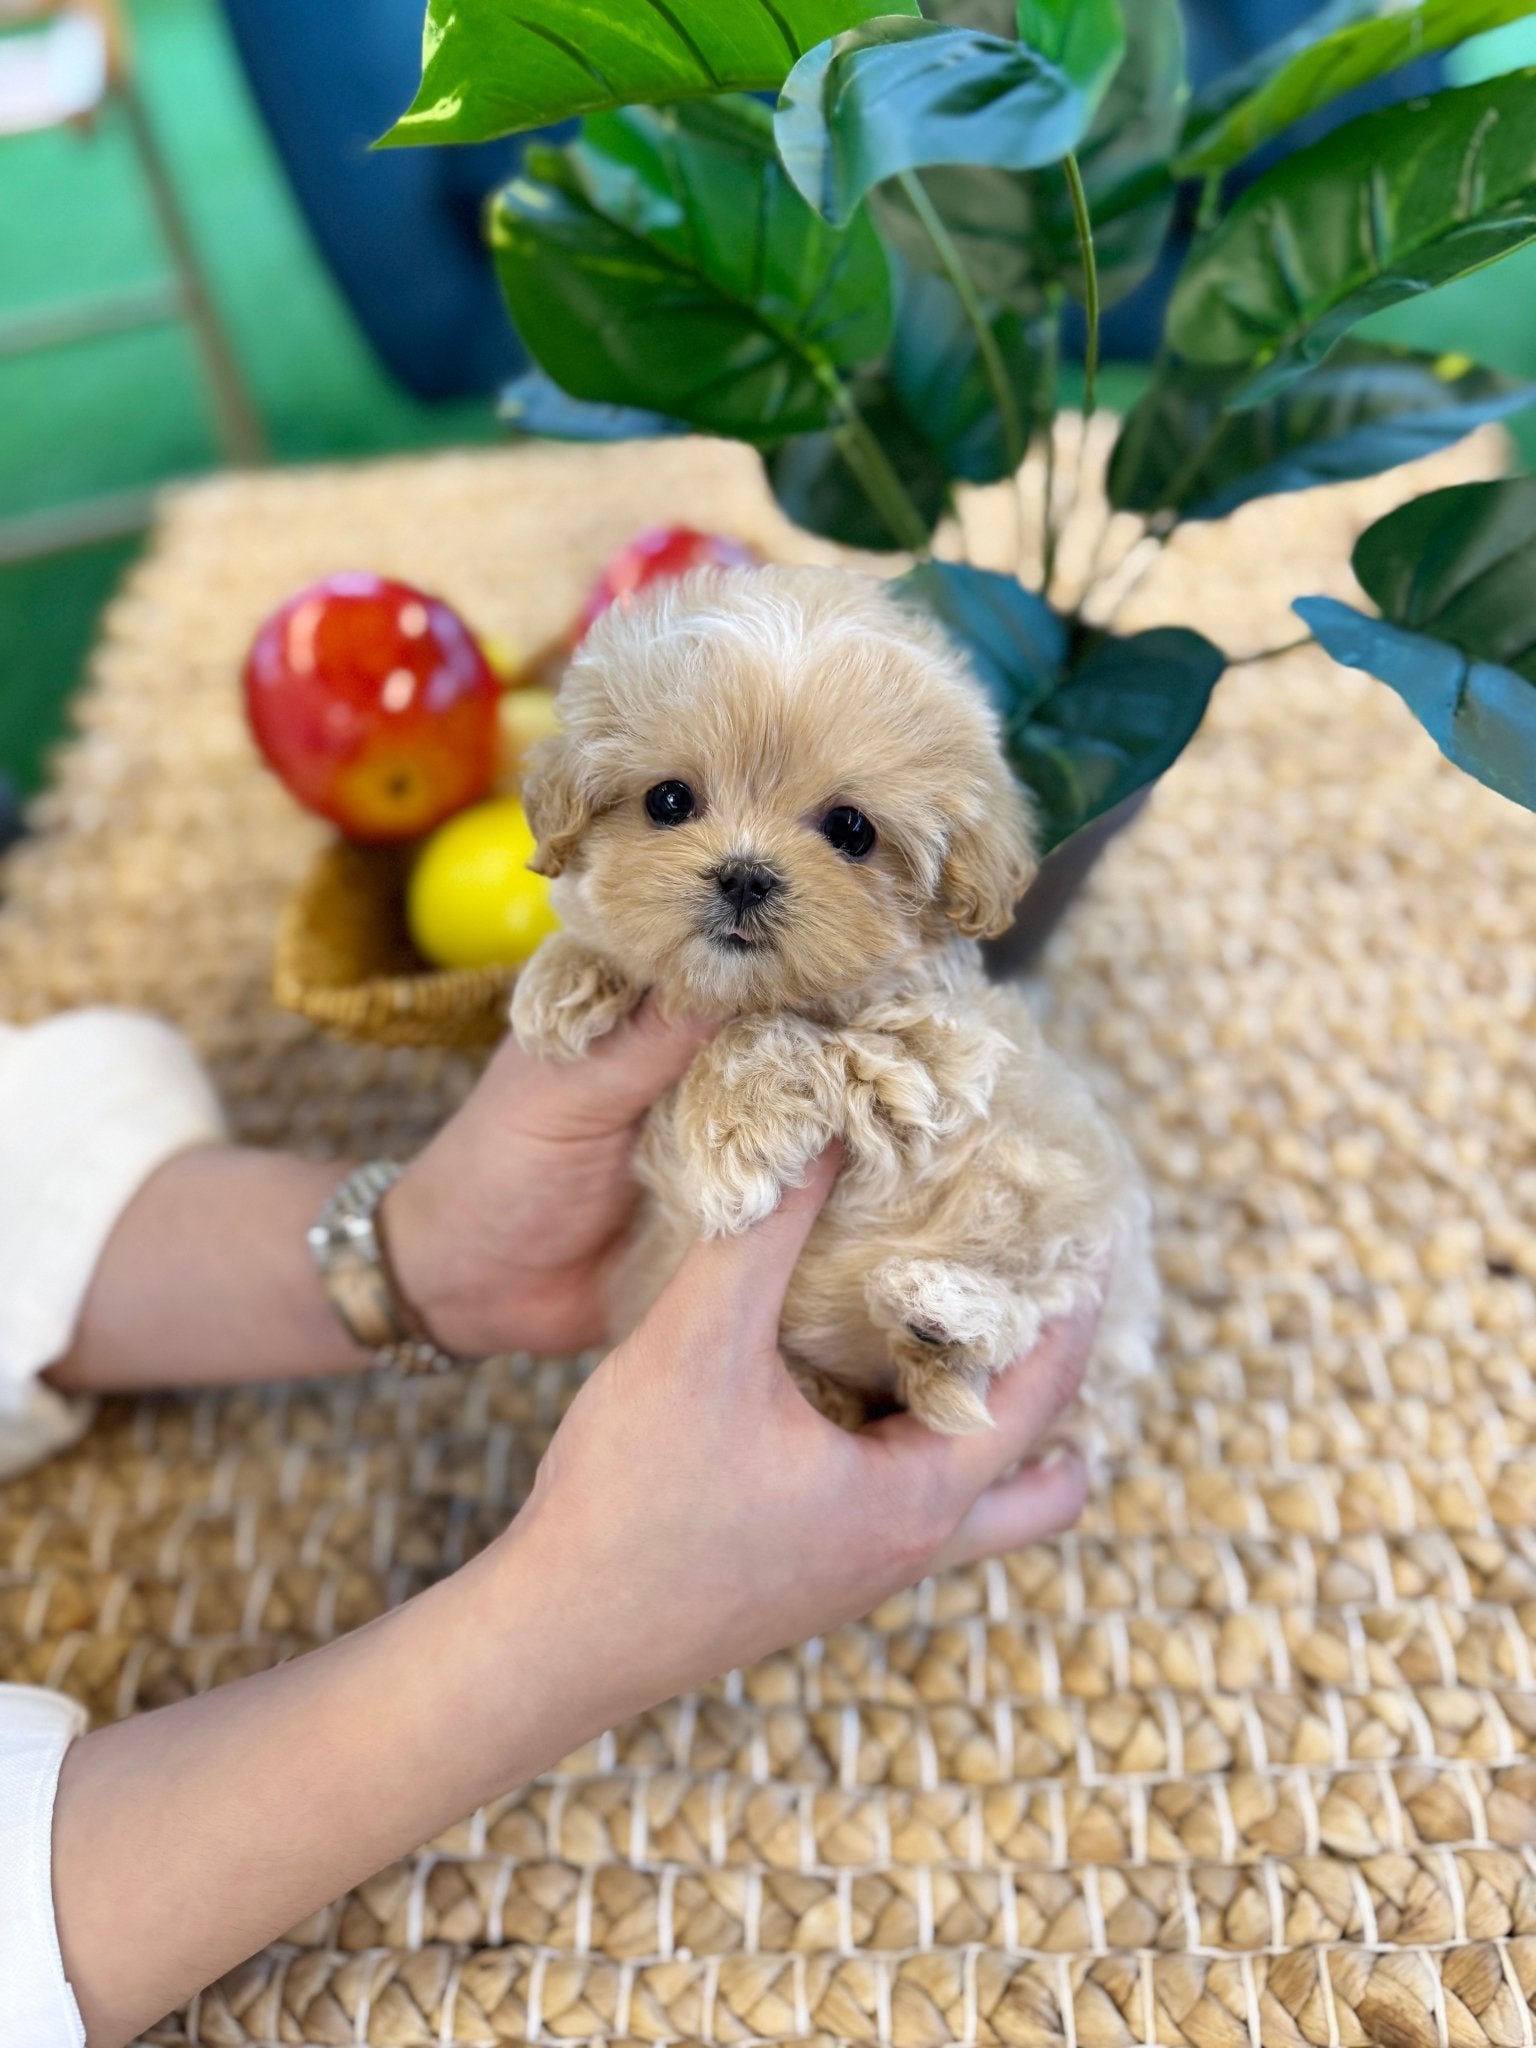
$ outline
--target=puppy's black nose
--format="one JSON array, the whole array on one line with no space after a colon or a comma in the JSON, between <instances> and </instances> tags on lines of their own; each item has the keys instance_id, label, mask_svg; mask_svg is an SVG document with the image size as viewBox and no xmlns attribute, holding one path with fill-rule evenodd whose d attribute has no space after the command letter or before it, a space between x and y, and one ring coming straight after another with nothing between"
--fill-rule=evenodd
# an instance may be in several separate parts
<instances>
[{"instance_id":1,"label":"puppy's black nose","mask_svg":"<svg viewBox=\"0 0 1536 2048\"><path fill-rule=\"evenodd\" d=\"M715 870L718 889L731 906L738 918L742 918L760 909L769 897L780 885L780 877L771 869L760 864L743 861L727 861Z\"/></svg>"}]
</instances>

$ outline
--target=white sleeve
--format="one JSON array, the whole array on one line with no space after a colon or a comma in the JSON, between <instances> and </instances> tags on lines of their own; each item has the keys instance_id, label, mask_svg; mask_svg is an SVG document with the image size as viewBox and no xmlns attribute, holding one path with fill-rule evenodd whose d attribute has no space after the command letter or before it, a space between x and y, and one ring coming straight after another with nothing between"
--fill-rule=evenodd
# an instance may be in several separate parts
<instances>
[{"instance_id":1,"label":"white sleeve","mask_svg":"<svg viewBox=\"0 0 1536 2048\"><path fill-rule=\"evenodd\" d=\"M179 1034L160 1020L128 1012L96 1009L68 1012L28 1028L0 1025L0 1480L74 1442L90 1421L90 1403L65 1397L40 1382L38 1375L67 1351L97 1261L119 1215L147 1176L175 1152L222 1136L223 1122L211 1085L195 1055Z\"/></svg>"},{"instance_id":2,"label":"white sleeve","mask_svg":"<svg viewBox=\"0 0 1536 2048\"><path fill-rule=\"evenodd\" d=\"M56 1928L52 1889L52 1821L60 1766L70 1742L84 1730L85 1716L78 1704L39 1688L0 1684L0 2043L5 2048L82 2048L86 2037L76 2002L66 1978Z\"/></svg>"}]
</instances>

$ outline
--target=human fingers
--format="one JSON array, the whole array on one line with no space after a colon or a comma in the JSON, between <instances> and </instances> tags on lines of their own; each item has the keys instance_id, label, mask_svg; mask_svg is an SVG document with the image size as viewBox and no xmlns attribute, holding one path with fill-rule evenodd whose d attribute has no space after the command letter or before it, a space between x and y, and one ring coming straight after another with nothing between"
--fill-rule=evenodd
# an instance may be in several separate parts
<instances>
[{"instance_id":1,"label":"human fingers","mask_svg":"<svg viewBox=\"0 0 1536 2048\"><path fill-rule=\"evenodd\" d=\"M842 1145L834 1142L812 1162L803 1185L786 1190L777 1208L767 1217L738 1235L708 1239L693 1245L650 1315L663 1311L674 1319L677 1330L762 1340L759 1347L767 1354L775 1345L785 1294L798 1258L835 1181L842 1155Z\"/></svg>"},{"instance_id":2,"label":"human fingers","mask_svg":"<svg viewBox=\"0 0 1536 2048\"><path fill-rule=\"evenodd\" d=\"M927 1469L929 1479L958 1511L1028 1454L1078 1394L1097 1330L1103 1301L1096 1294L1048 1326L1034 1347L992 1380L986 1393L993 1427L967 1436L940 1436L909 1413L896 1414L872 1425L866 1433L882 1442L890 1451Z\"/></svg>"},{"instance_id":3,"label":"human fingers","mask_svg":"<svg viewBox=\"0 0 1536 2048\"><path fill-rule=\"evenodd\" d=\"M1041 1460L989 1485L975 1500L935 1559L932 1569L936 1571L970 1563L1031 1544L1072 1526L1082 1514L1088 1479L1082 1457L1066 1447L1056 1447Z\"/></svg>"},{"instance_id":4,"label":"human fingers","mask_svg":"<svg viewBox=\"0 0 1536 2048\"><path fill-rule=\"evenodd\" d=\"M519 1120L547 1138L593 1138L626 1130L685 1072L696 1054L718 1028L718 1020L669 1015L653 991L634 1012L593 1044L583 1059L569 1062L539 1061L524 1053L510 1037L499 1049L483 1083L505 1093Z\"/></svg>"}]
</instances>

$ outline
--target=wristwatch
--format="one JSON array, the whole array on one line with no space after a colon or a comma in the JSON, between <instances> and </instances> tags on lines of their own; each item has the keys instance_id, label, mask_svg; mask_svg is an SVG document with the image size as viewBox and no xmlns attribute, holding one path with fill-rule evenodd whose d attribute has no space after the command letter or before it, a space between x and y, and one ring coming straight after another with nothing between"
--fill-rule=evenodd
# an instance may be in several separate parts
<instances>
[{"instance_id":1,"label":"wristwatch","mask_svg":"<svg viewBox=\"0 0 1536 2048\"><path fill-rule=\"evenodd\" d=\"M353 1341L374 1353L377 1363L407 1373L443 1372L464 1362L436 1345L425 1323L400 1286L391 1265L380 1208L383 1197L404 1171L401 1163L375 1159L352 1170L326 1200L307 1234L307 1242L328 1297Z\"/></svg>"}]
</instances>

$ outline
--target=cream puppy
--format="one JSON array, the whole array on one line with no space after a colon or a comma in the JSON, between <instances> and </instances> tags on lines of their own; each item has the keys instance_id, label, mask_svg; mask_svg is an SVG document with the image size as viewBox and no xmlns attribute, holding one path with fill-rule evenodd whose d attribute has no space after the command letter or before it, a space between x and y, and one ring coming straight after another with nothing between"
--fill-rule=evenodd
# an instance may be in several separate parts
<instances>
[{"instance_id":1,"label":"cream puppy","mask_svg":"<svg viewBox=\"0 0 1536 2048\"><path fill-rule=\"evenodd\" d=\"M646 1203L616 1304L615 1335L636 1322L698 1235L737 1232L769 1213L832 1137L844 1140L844 1167L795 1273L780 1326L784 1353L812 1399L841 1422L901 1404L939 1431L987 1427L986 1381L1109 1277L1109 1292L1080 1409L1090 1437L1121 1433L1120 1397L1149 1364L1157 1294L1149 1251L1147 1198L1124 1146L1081 1082L1047 1046L1021 996L986 982L977 939L1003 931L1036 868L1029 809L1001 754L997 719L961 658L935 625L869 579L834 571L765 568L701 572L603 615L560 688L563 734L535 749L524 800L564 928L538 951L517 982L511 1017L520 1043L540 1056L574 1058L655 987L670 1007L727 1020L647 1121L636 1157Z\"/></svg>"}]
</instances>

